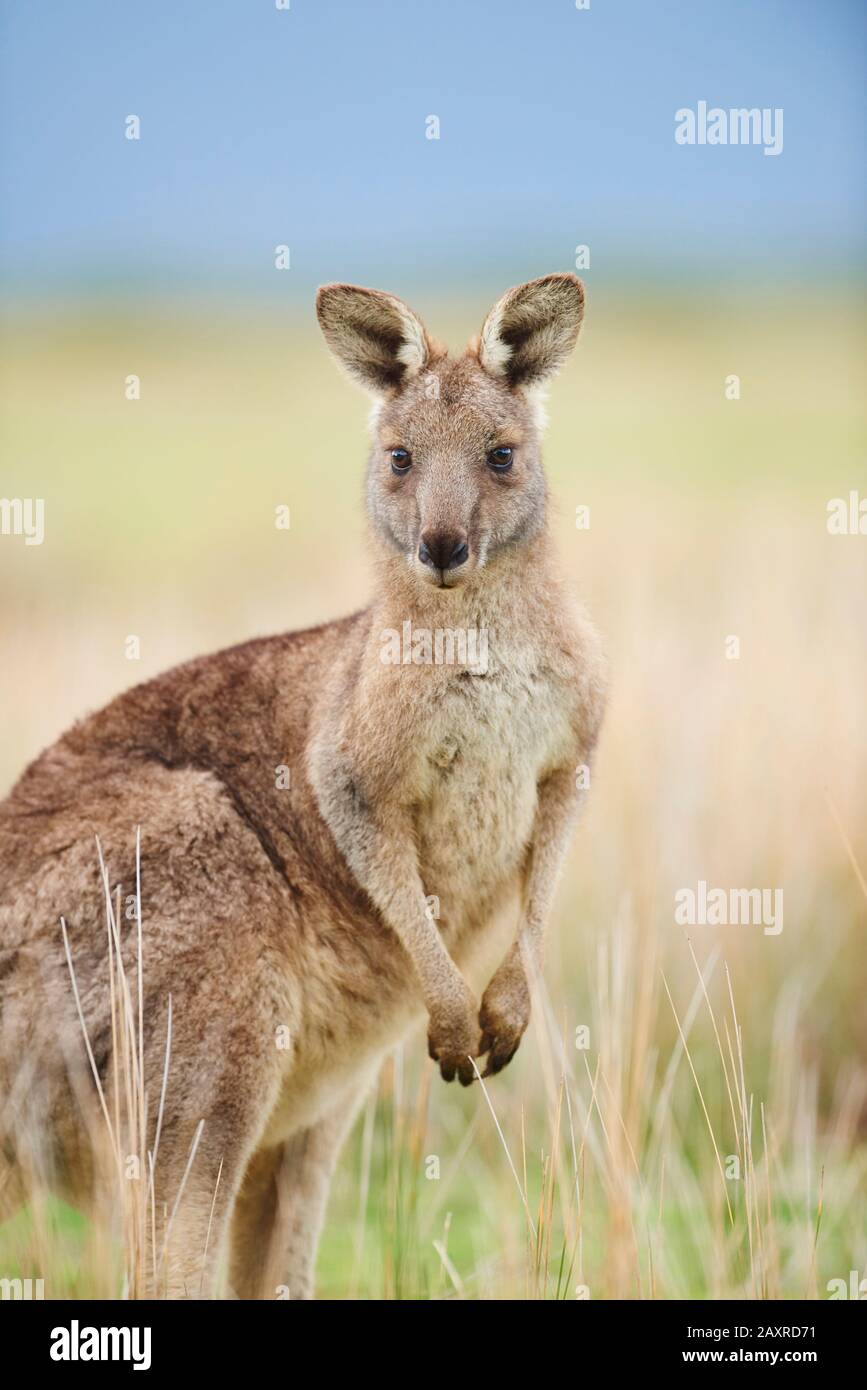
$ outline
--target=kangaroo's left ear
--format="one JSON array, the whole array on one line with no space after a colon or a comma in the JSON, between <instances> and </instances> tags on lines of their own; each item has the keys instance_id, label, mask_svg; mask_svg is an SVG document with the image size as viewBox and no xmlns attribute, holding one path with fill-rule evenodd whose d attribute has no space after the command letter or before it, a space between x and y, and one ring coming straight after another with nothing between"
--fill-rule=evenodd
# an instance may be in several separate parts
<instances>
[{"instance_id":1,"label":"kangaroo's left ear","mask_svg":"<svg viewBox=\"0 0 867 1390\"><path fill-rule=\"evenodd\" d=\"M377 397L399 390L411 378L423 370L437 349L428 336L420 318L402 301L386 292L345 284L330 284L320 288L317 294L317 313L324 336L334 355L349 374Z\"/></svg>"},{"instance_id":2,"label":"kangaroo's left ear","mask_svg":"<svg viewBox=\"0 0 867 1390\"><path fill-rule=\"evenodd\" d=\"M481 365L490 375L505 379L513 386L528 386L541 384L556 373L575 346L584 313L584 290L582 282L572 273L555 273L508 290L488 314L475 348Z\"/></svg>"}]
</instances>

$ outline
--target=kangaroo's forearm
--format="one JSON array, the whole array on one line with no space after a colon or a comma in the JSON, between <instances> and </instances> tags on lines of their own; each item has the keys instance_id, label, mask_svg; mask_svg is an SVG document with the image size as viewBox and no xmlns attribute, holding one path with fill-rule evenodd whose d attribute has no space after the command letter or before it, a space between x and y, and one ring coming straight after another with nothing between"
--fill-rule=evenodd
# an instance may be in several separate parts
<instances>
[{"instance_id":1,"label":"kangaroo's forearm","mask_svg":"<svg viewBox=\"0 0 867 1390\"><path fill-rule=\"evenodd\" d=\"M395 932L414 966L426 1007L430 1011L453 993L461 975L446 949L436 923L431 918L423 885L417 867L414 846L385 838L376 841L370 855L360 864L357 859L351 866L360 884L364 887L389 927Z\"/></svg>"},{"instance_id":2,"label":"kangaroo's forearm","mask_svg":"<svg viewBox=\"0 0 867 1390\"><path fill-rule=\"evenodd\" d=\"M428 910L428 903L419 870L415 843L409 828L409 817L402 808L385 806L374 811L364 797L341 795L341 789L355 785L351 777L326 774L319 785L320 804L334 839L358 884L365 890L389 928L395 932L415 968L424 1002L429 1012L462 988L461 977Z\"/></svg>"},{"instance_id":3,"label":"kangaroo's forearm","mask_svg":"<svg viewBox=\"0 0 867 1390\"><path fill-rule=\"evenodd\" d=\"M546 929L556 889L581 809L583 794L576 786L574 769L569 767L557 770L541 784L532 844L525 879L522 916L515 945L528 967L537 973L542 968Z\"/></svg>"}]
</instances>

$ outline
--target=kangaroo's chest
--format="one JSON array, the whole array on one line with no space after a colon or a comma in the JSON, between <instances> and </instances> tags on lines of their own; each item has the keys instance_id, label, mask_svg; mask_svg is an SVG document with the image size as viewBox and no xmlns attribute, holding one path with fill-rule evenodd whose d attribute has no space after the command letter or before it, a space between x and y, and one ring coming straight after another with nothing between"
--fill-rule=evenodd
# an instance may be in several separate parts
<instances>
[{"instance_id":1,"label":"kangaroo's chest","mask_svg":"<svg viewBox=\"0 0 867 1390\"><path fill-rule=\"evenodd\" d=\"M569 752L570 726L562 689L544 670L527 661L495 667L485 674L462 673L449 682L434 705L420 751L422 794L417 824L422 872L427 894L441 899L452 915L480 909L517 875L532 836L539 780Z\"/></svg>"}]
</instances>

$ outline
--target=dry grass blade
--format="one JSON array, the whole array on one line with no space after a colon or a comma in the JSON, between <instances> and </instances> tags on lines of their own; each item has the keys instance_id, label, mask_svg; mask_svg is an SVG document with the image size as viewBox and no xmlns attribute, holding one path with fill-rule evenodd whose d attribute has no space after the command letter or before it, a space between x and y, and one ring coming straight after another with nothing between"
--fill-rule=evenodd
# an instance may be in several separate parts
<instances>
[{"instance_id":1,"label":"dry grass blade","mask_svg":"<svg viewBox=\"0 0 867 1390\"><path fill-rule=\"evenodd\" d=\"M538 1235L537 1228L530 1212L526 1193L522 1186L504 1135L484 1082L474 1059L470 1058L475 1073L480 1085L508 1161L509 1167L515 1181L534 1240L536 1240Z\"/></svg>"},{"instance_id":2,"label":"dry grass blade","mask_svg":"<svg viewBox=\"0 0 867 1390\"><path fill-rule=\"evenodd\" d=\"M716 1139L698 1076L693 1063L664 973L662 979L689 1066L693 1077L712 1144L722 1185L730 1222L734 1226L734 1216L729 1198L723 1166Z\"/></svg>"}]
</instances>

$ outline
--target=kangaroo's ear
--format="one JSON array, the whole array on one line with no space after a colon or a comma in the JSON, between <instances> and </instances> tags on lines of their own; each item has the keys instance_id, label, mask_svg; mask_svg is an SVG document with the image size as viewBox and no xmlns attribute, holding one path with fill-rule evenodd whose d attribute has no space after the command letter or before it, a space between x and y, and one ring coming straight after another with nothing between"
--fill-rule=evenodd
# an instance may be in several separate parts
<instances>
[{"instance_id":1,"label":"kangaroo's ear","mask_svg":"<svg viewBox=\"0 0 867 1390\"><path fill-rule=\"evenodd\" d=\"M507 291L488 314L476 346L480 363L490 375L506 379L512 386L528 386L542 383L558 371L574 347L579 333L584 311L584 290L582 282L572 273L556 273L529 282Z\"/></svg>"},{"instance_id":2,"label":"kangaroo's ear","mask_svg":"<svg viewBox=\"0 0 867 1390\"><path fill-rule=\"evenodd\" d=\"M393 391L423 370L431 357L433 348L422 322L404 302L384 292L345 284L330 284L318 289L316 304L319 322L330 349L344 368L367 389L378 395Z\"/></svg>"}]
</instances>

